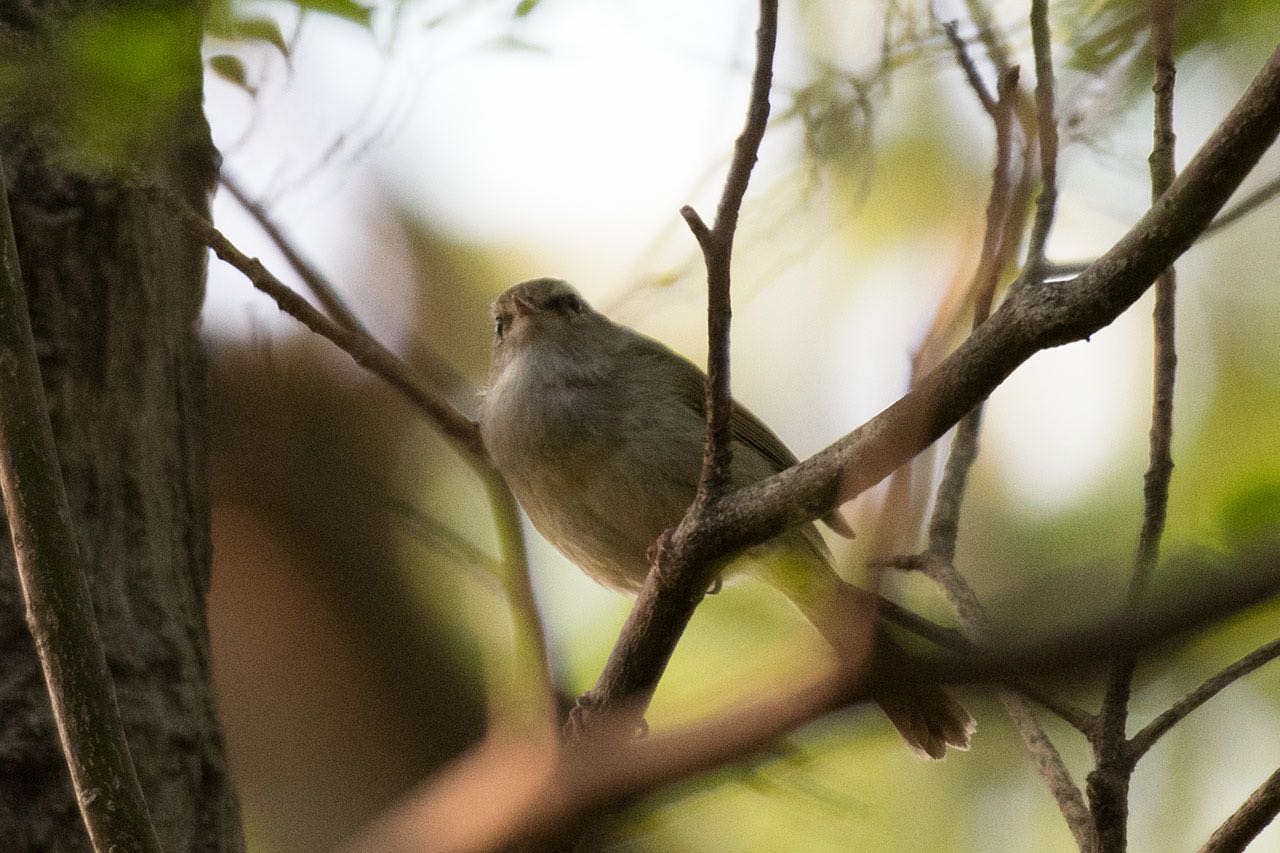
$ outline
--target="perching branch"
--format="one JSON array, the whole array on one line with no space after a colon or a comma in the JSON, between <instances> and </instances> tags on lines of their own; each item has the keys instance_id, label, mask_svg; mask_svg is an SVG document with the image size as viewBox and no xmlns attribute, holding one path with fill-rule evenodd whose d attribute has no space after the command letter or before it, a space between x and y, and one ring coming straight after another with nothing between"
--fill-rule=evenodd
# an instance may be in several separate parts
<instances>
[{"instance_id":1,"label":"perching branch","mask_svg":"<svg viewBox=\"0 0 1280 853\"><path fill-rule=\"evenodd\" d=\"M160 851L160 847L132 760L99 633L90 592L73 530L35 350L3 176L0 166L0 384L6 399L0 409L0 485L30 632L34 639L59 736L82 818L95 851Z\"/></svg>"},{"instance_id":2,"label":"perching branch","mask_svg":"<svg viewBox=\"0 0 1280 853\"><path fill-rule=\"evenodd\" d=\"M647 696L655 685L700 595L699 577L680 577L683 565L697 565L771 539L786 528L815 519L871 487L947 431L1035 352L1084 338L1111 322L1145 292L1157 275L1192 244L1280 133L1280 52L1274 52L1239 101L1164 196L1111 249L1073 281L1047 287L1016 286L994 314L910 392L862 426L810 458L778 474L722 497L695 527L683 521L666 544L663 571L651 572L590 700L603 706L622 704L627 697Z\"/></svg>"}]
</instances>

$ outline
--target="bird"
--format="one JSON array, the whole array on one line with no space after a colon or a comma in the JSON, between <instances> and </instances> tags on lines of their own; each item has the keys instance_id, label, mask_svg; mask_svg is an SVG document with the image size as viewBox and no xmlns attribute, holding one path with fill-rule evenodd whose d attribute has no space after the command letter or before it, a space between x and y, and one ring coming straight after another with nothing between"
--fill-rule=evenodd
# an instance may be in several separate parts
<instances>
[{"instance_id":1,"label":"bird","mask_svg":"<svg viewBox=\"0 0 1280 853\"><path fill-rule=\"evenodd\" d=\"M597 583L624 593L636 593L646 579L651 545L682 518L695 496L700 475L705 431L705 376L701 369L663 344L613 320L593 308L570 283L554 278L535 278L509 287L493 304L493 345L488 384L481 397L478 420L484 447L536 530ZM837 575L830 551L814 523L790 529L716 568L724 576L751 572L783 593L839 652L850 636L850 620L874 618L863 593ZM949 748L967 749L976 724L968 712L939 687L901 679L909 658L880 628L868 682L871 694L911 749L922 756L941 759ZM797 463L796 457L766 424L735 401L731 418L733 449L729 478L735 488L754 483ZM853 536L847 524L834 511L822 520L839 534Z\"/></svg>"}]
</instances>

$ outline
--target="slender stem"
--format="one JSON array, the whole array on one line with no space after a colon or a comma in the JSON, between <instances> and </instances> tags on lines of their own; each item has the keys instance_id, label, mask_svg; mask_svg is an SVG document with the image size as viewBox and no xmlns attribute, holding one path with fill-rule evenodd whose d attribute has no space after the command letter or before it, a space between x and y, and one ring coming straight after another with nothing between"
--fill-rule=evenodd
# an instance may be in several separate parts
<instances>
[{"instance_id":1,"label":"slender stem","mask_svg":"<svg viewBox=\"0 0 1280 853\"><path fill-rule=\"evenodd\" d=\"M945 21L942 26L958 65L962 71L969 86L973 90L984 110L995 121L999 121L997 114L997 99L991 92L982 77L964 39L959 35L957 21Z\"/></svg>"},{"instance_id":2,"label":"slender stem","mask_svg":"<svg viewBox=\"0 0 1280 853\"><path fill-rule=\"evenodd\" d=\"M1128 749L1133 761L1139 759L1153 746L1156 741L1187 716L1232 683L1280 656L1280 638L1251 652L1214 675L1177 701L1168 709L1150 722L1129 740Z\"/></svg>"},{"instance_id":3,"label":"slender stem","mask_svg":"<svg viewBox=\"0 0 1280 853\"><path fill-rule=\"evenodd\" d=\"M289 314L348 354L358 364L378 377L400 393L433 422L437 428L473 461L487 462L477 426L414 377L398 358L375 340L328 318L281 281L255 258L249 258L214 226L171 192L153 186L142 189L214 251L217 256L239 270L258 289L273 299L281 310Z\"/></svg>"},{"instance_id":4,"label":"slender stem","mask_svg":"<svg viewBox=\"0 0 1280 853\"><path fill-rule=\"evenodd\" d=\"M353 332L369 336L369 332L324 274L301 254L262 204L250 197L234 177L223 170L219 176L220 183L245 211L253 218L281 252L285 259L311 291L329 316L340 325Z\"/></svg>"},{"instance_id":5,"label":"slender stem","mask_svg":"<svg viewBox=\"0 0 1280 853\"><path fill-rule=\"evenodd\" d=\"M1135 619L1157 561L1166 519L1169 487L1173 468L1171 453L1174 383L1177 363L1175 340L1175 276L1172 265L1161 273L1155 285L1153 395L1149 461L1144 483L1144 512L1126 610ZM1122 851L1127 847L1128 791L1136 760L1125 737L1136 659L1124 654L1114 661L1107 680L1094 747L1097 768L1090 774L1089 787L1094 823L1103 850ZM1151 47L1155 66L1153 146L1149 159L1152 201L1157 202L1175 181L1173 111L1175 67L1172 52L1175 0L1153 0L1151 7Z\"/></svg>"},{"instance_id":6,"label":"slender stem","mask_svg":"<svg viewBox=\"0 0 1280 853\"><path fill-rule=\"evenodd\" d=\"M0 482L29 629L34 639L59 736L83 822L95 851L160 851L126 738L95 616L90 591L75 538L35 351L3 175L0 165L0 382L5 397L0 409Z\"/></svg>"},{"instance_id":7,"label":"slender stem","mask_svg":"<svg viewBox=\"0 0 1280 853\"><path fill-rule=\"evenodd\" d=\"M1029 245L1027 266L1036 272L1044 262L1047 243L1056 213L1057 184L1058 133L1055 112L1055 82L1052 58L1051 34L1048 19L1048 0L1032 0L1030 16L1035 62L1037 118L1040 153L1041 188Z\"/></svg>"},{"instance_id":8,"label":"slender stem","mask_svg":"<svg viewBox=\"0 0 1280 853\"><path fill-rule=\"evenodd\" d=\"M760 0L759 22L756 34L756 60L749 97L746 122L735 143L734 153L712 227L708 229L694 210L688 205L681 210L702 250L707 270L708 292L708 364L706 389L707 435L702 473L699 486L699 502L714 500L727 485L732 457L731 423L733 406L730 384L731 263L733 244L741 206L768 122L774 51L777 37L777 0Z\"/></svg>"}]
</instances>

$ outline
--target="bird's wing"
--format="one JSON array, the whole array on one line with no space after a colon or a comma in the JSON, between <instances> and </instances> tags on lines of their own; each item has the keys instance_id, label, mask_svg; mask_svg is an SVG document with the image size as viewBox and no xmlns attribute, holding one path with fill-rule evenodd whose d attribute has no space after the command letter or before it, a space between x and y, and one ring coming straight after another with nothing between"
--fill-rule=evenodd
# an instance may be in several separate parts
<instances>
[{"instance_id":1,"label":"bird's wing","mask_svg":"<svg viewBox=\"0 0 1280 853\"><path fill-rule=\"evenodd\" d=\"M752 448L766 460L775 473L795 465L799 460L779 437L762 421L742 405L735 401L731 418L731 434L734 439ZM699 368L677 354L673 353L672 363L680 365L673 370L676 390L680 398L704 423L706 418L705 375ZM841 535L850 538L855 534L840 515L834 510L822 519L829 527Z\"/></svg>"}]
</instances>

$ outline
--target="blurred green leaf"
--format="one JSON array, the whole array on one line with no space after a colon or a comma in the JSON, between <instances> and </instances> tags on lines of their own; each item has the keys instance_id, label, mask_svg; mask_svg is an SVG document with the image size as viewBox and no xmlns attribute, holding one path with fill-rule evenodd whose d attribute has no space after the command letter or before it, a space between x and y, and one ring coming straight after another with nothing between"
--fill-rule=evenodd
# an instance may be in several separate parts
<instances>
[{"instance_id":1,"label":"blurred green leaf","mask_svg":"<svg viewBox=\"0 0 1280 853\"><path fill-rule=\"evenodd\" d=\"M256 90L248 84L244 64L239 58L231 55L222 54L211 57L208 61L210 69L220 77L251 94L256 94Z\"/></svg>"},{"instance_id":2,"label":"blurred green leaf","mask_svg":"<svg viewBox=\"0 0 1280 853\"><path fill-rule=\"evenodd\" d=\"M1270 481L1253 485L1230 499L1222 510L1221 521L1225 536L1231 542L1238 543L1256 540L1268 531L1280 526L1280 482Z\"/></svg>"},{"instance_id":3,"label":"blurred green leaf","mask_svg":"<svg viewBox=\"0 0 1280 853\"><path fill-rule=\"evenodd\" d=\"M541 0L521 0L517 5L514 13L516 17L525 17L535 10Z\"/></svg>"},{"instance_id":4,"label":"blurred green leaf","mask_svg":"<svg viewBox=\"0 0 1280 853\"><path fill-rule=\"evenodd\" d=\"M289 55L289 48L276 22L270 18L258 16L242 17L232 16L220 16L212 14L206 19L205 33L210 36L236 42L265 42L273 46L287 59Z\"/></svg>"},{"instance_id":5,"label":"blurred green leaf","mask_svg":"<svg viewBox=\"0 0 1280 853\"><path fill-rule=\"evenodd\" d=\"M360 4L351 0L296 0L297 4L301 9L330 15L350 21L366 29L371 28L372 7Z\"/></svg>"}]
</instances>

